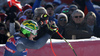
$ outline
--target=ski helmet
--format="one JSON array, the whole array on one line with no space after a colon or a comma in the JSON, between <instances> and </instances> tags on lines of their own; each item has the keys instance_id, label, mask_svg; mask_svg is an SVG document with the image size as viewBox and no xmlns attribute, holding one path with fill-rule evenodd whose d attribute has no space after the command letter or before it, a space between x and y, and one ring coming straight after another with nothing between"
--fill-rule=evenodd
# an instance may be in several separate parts
<instances>
[{"instance_id":1,"label":"ski helmet","mask_svg":"<svg viewBox=\"0 0 100 56\"><path fill-rule=\"evenodd\" d=\"M35 21L31 20L27 20L23 22L22 22L21 26L21 30L20 31L27 37L31 36L30 35L31 32L33 35L37 35L37 30L39 29L38 25Z\"/></svg>"}]
</instances>

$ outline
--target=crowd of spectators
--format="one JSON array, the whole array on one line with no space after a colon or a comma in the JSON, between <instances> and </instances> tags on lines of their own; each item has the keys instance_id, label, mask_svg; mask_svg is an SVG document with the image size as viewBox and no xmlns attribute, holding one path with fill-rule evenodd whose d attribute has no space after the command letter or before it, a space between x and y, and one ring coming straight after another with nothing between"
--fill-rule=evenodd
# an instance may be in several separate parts
<instances>
[{"instance_id":1,"label":"crowd of spectators","mask_svg":"<svg viewBox=\"0 0 100 56\"><path fill-rule=\"evenodd\" d=\"M100 6L98 5L93 4L92 1L88 0L75 0L70 4L65 4L67 3L62 4L61 2L56 1L52 2L48 2L45 4L41 6L41 4L40 4L42 0L36 0L33 5L27 4L24 5L21 12L20 10L19 12L19 10L16 6L8 7L4 10L0 10L0 44L5 44L7 40L9 37L10 36L17 34L20 32L20 25L23 21L28 20L33 20L37 22L39 23L37 24L41 23L39 22L41 19L41 15L44 14L50 15L48 17L48 21L54 21L58 27L60 34L67 39L72 39L73 35L75 38L76 39L91 38L91 36L93 36L100 37ZM42 29L38 31L39 35L38 34L35 40L39 39L39 37L41 37L44 33L45 35L45 27L42 27L41 25L40 29ZM58 36L56 32L52 37L52 38L57 39L61 39L59 35Z\"/></svg>"}]
</instances>

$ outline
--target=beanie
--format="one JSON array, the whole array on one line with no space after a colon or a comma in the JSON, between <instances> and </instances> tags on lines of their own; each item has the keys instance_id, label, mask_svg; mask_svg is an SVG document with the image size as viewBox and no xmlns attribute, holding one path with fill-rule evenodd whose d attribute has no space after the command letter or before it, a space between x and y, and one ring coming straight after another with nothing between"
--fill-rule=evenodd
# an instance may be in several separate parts
<instances>
[{"instance_id":1,"label":"beanie","mask_svg":"<svg viewBox=\"0 0 100 56\"><path fill-rule=\"evenodd\" d=\"M3 22L7 16L5 13L0 13L0 20Z\"/></svg>"},{"instance_id":2,"label":"beanie","mask_svg":"<svg viewBox=\"0 0 100 56\"><path fill-rule=\"evenodd\" d=\"M73 4L69 6L69 10L73 8L74 6L77 10L78 8L78 6Z\"/></svg>"},{"instance_id":3,"label":"beanie","mask_svg":"<svg viewBox=\"0 0 100 56\"><path fill-rule=\"evenodd\" d=\"M54 0L53 3L57 5L60 5L61 4L61 0Z\"/></svg>"},{"instance_id":4,"label":"beanie","mask_svg":"<svg viewBox=\"0 0 100 56\"><path fill-rule=\"evenodd\" d=\"M47 4L46 6L45 4L45 9L50 8L54 9L54 6L51 4Z\"/></svg>"},{"instance_id":5,"label":"beanie","mask_svg":"<svg viewBox=\"0 0 100 56\"><path fill-rule=\"evenodd\" d=\"M39 8L35 8L34 12L36 17L39 16L41 16L43 14L47 14L47 10L43 7L37 7Z\"/></svg>"},{"instance_id":6,"label":"beanie","mask_svg":"<svg viewBox=\"0 0 100 56\"><path fill-rule=\"evenodd\" d=\"M63 10L68 10L69 9L67 5L66 5L61 8L61 12L65 11Z\"/></svg>"},{"instance_id":7,"label":"beanie","mask_svg":"<svg viewBox=\"0 0 100 56\"><path fill-rule=\"evenodd\" d=\"M58 16L58 19L62 18L60 17L65 17L67 22L68 22L68 18L66 14L62 13L61 12Z\"/></svg>"},{"instance_id":8,"label":"beanie","mask_svg":"<svg viewBox=\"0 0 100 56\"><path fill-rule=\"evenodd\" d=\"M32 10L32 6L31 6L28 4L27 4L21 9L23 10L23 14L25 14L25 12L29 11L27 10Z\"/></svg>"},{"instance_id":9,"label":"beanie","mask_svg":"<svg viewBox=\"0 0 100 56\"><path fill-rule=\"evenodd\" d=\"M64 4L57 6L57 7L54 11L54 12L59 14L60 13L61 13L64 7L65 9L67 5L62 5Z\"/></svg>"}]
</instances>

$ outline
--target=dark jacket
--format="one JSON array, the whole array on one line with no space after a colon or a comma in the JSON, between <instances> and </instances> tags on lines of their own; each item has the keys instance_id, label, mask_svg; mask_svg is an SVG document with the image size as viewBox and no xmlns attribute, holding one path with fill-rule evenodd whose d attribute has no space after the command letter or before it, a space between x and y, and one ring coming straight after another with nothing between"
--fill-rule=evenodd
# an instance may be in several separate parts
<instances>
[{"instance_id":1,"label":"dark jacket","mask_svg":"<svg viewBox=\"0 0 100 56\"><path fill-rule=\"evenodd\" d=\"M100 27L96 26L95 25L93 30L94 36L99 37L100 37Z\"/></svg>"},{"instance_id":2,"label":"dark jacket","mask_svg":"<svg viewBox=\"0 0 100 56\"><path fill-rule=\"evenodd\" d=\"M68 39L71 39L73 34L74 35L76 36L76 39L86 38L90 38L92 36L92 32L88 26L84 23L79 24L75 24L72 20L72 22L68 23L68 25L66 25L65 30L64 37Z\"/></svg>"},{"instance_id":3,"label":"dark jacket","mask_svg":"<svg viewBox=\"0 0 100 56\"><path fill-rule=\"evenodd\" d=\"M92 11L96 14L96 18L97 26L99 26L100 28L100 14L97 13L93 6L92 2L89 0L90 1L86 1L85 3L87 7L88 11Z\"/></svg>"}]
</instances>

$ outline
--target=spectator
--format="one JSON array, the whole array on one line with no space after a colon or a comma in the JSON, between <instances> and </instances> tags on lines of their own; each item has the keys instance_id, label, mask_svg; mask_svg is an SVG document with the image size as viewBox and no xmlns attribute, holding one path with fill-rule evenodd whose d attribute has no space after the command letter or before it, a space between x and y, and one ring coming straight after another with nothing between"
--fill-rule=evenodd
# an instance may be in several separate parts
<instances>
[{"instance_id":1,"label":"spectator","mask_svg":"<svg viewBox=\"0 0 100 56\"><path fill-rule=\"evenodd\" d=\"M62 13L61 12L58 16L58 24L57 25L59 29L58 31L62 36L64 33L64 29L67 23L68 23L68 19L66 14ZM61 37L56 33L51 37L57 39L61 39Z\"/></svg>"},{"instance_id":2,"label":"spectator","mask_svg":"<svg viewBox=\"0 0 100 56\"><path fill-rule=\"evenodd\" d=\"M67 10L69 10L68 6L65 6L62 10L61 12L66 14L67 16L69 11Z\"/></svg>"},{"instance_id":3,"label":"spectator","mask_svg":"<svg viewBox=\"0 0 100 56\"><path fill-rule=\"evenodd\" d=\"M69 23L72 19L71 18L71 14L72 14L74 10L78 9L77 5L73 5L73 4L69 6L68 17L69 22L68 20Z\"/></svg>"},{"instance_id":4,"label":"spectator","mask_svg":"<svg viewBox=\"0 0 100 56\"><path fill-rule=\"evenodd\" d=\"M72 5L69 6L69 14L71 15L72 14L74 10L78 9L77 5L72 4Z\"/></svg>"},{"instance_id":5,"label":"spectator","mask_svg":"<svg viewBox=\"0 0 100 56\"><path fill-rule=\"evenodd\" d=\"M49 21L55 21L56 25L58 22L59 21L55 18L54 13L54 9L53 5L49 4L47 4L46 6L45 4L45 9L46 9L49 15Z\"/></svg>"},{"instance_id":6,"label":"spectator","mask_svg":"<svg viewBox=\"0 0 100 56\"><path fill-rule=\"evenodd\" d=\"M88 26L87 27L86 20L84 18L85 16L83 12L80 10L78 9L74 11L71 16L72 16L72 21L66 25L65 30L64 37L67 38L72 39L73 34L75 37L76 35L76 39L89 38L92 36L92 32Z\"/></svg>"},{"instance_id":7,"label":"spectator","mask_svg":"<svg viewBox=\"0 0 100 56\"><path fill-rule=\"evenodd\" d=\"M6 26L4 23L0 23L0 44L5 44L9 36L8 34L7 36L8 32Z\"/></svg>"},{"instance_id":8,"label":"spectator","mask_svg":"<svg viewBox=\"0 0 100 56\"><path fill-rule=\"evenodd\" d=\"M35 8L34 13L34 20L38 22L40 19L42 14L48 14L46 9L43 7L37 7L39 8Z\"/></svg>"},{"instance_id":9,"label":"spectator","mask_svg":"<svg viewBox=\"0 0 100 56\"><path fill-rule=\"evenodd\" d=\"M97 26L96 21L96 17L95 13L91 11L91 12L88 13L85 18L87 21L87 25L92 31L94 35L94 36L99 37L100 37L100 27Z\"/></svg>"},{"instance_id":10,"label":"spectator","mask_svg":"<svg viewBox=\"0 0 100 56\"><path fill-rule=\"evenodd\" d=\"M58 6L57 7L54 12L55 14L55 18L58 20L57 16L58 18L58 14L63 13L65 13L67 16L68 12L68 8L69 10L68 5L64 4L62 4Z\"/></svg>"},{"instance_id":11,"label":"spectator","mask_svg":"<svg viewBox=\"0 0 100 56\"><path fill-rule=\"evenodd\" d=\"M0 22L2 22L2 24L7 16L5 13L1 12L0 13Z\"/></svg>"},{"instance_id":12,"label":"spectator","mask_svg":"<svg viewBox=\"0 0 100 56\"><path fill-rule=\"evenodd\" d=\"M61 4L61 0L54 0L52 4L53 4L54 8L54 11L57 7L58 6Z\"/></svg>"},{"instance_id":13,"label":"spectator","mask_svg":"<svg viewBox=\"0 0 100 56\"><path fill-rule=\"evenodd\" d=\"M55 14L59 14L63 11L64 11L65 8L66 10L68 5L62 4L58 6L57 7L54 11Z\"/></svg>"},{"instance_id":14,"label":"spectator","mask_svg":"<svg viewBox=\"0 0 100 56\"><path fill-rule=\"evenodd\" d=\"M22 15L19 19L20 24L21 23L26 20L31 19L32 21L33 16L32 7L28 4L27 4L23 7L22 11L23 9L23 17Z\"/></svg>"},{"instance_id":15,"label":"spectator","mask_svg":"<svg viewBox=\"0 0 100 56\"><path fill-rule=\"evenodd\" d=\"M58 16L58 24L57 25L59 29L59 32L62 33L64 29L66 24L68 23L68 19L66 14L62 13L61 12Z\"/></svg>"},{"instance_id":16,"label":"spectator","mask_svg":"<svg viewBox=\"0 0 100 56\"><path fill-rule=\"evenodd\" d=\"M96 23L99 28L100 26L100 15L95 9L93 6L92 2L89 0L85 0L85 3L89 12L91 11L95 13L96 15Z\"/></svg>"}]
</instances>

